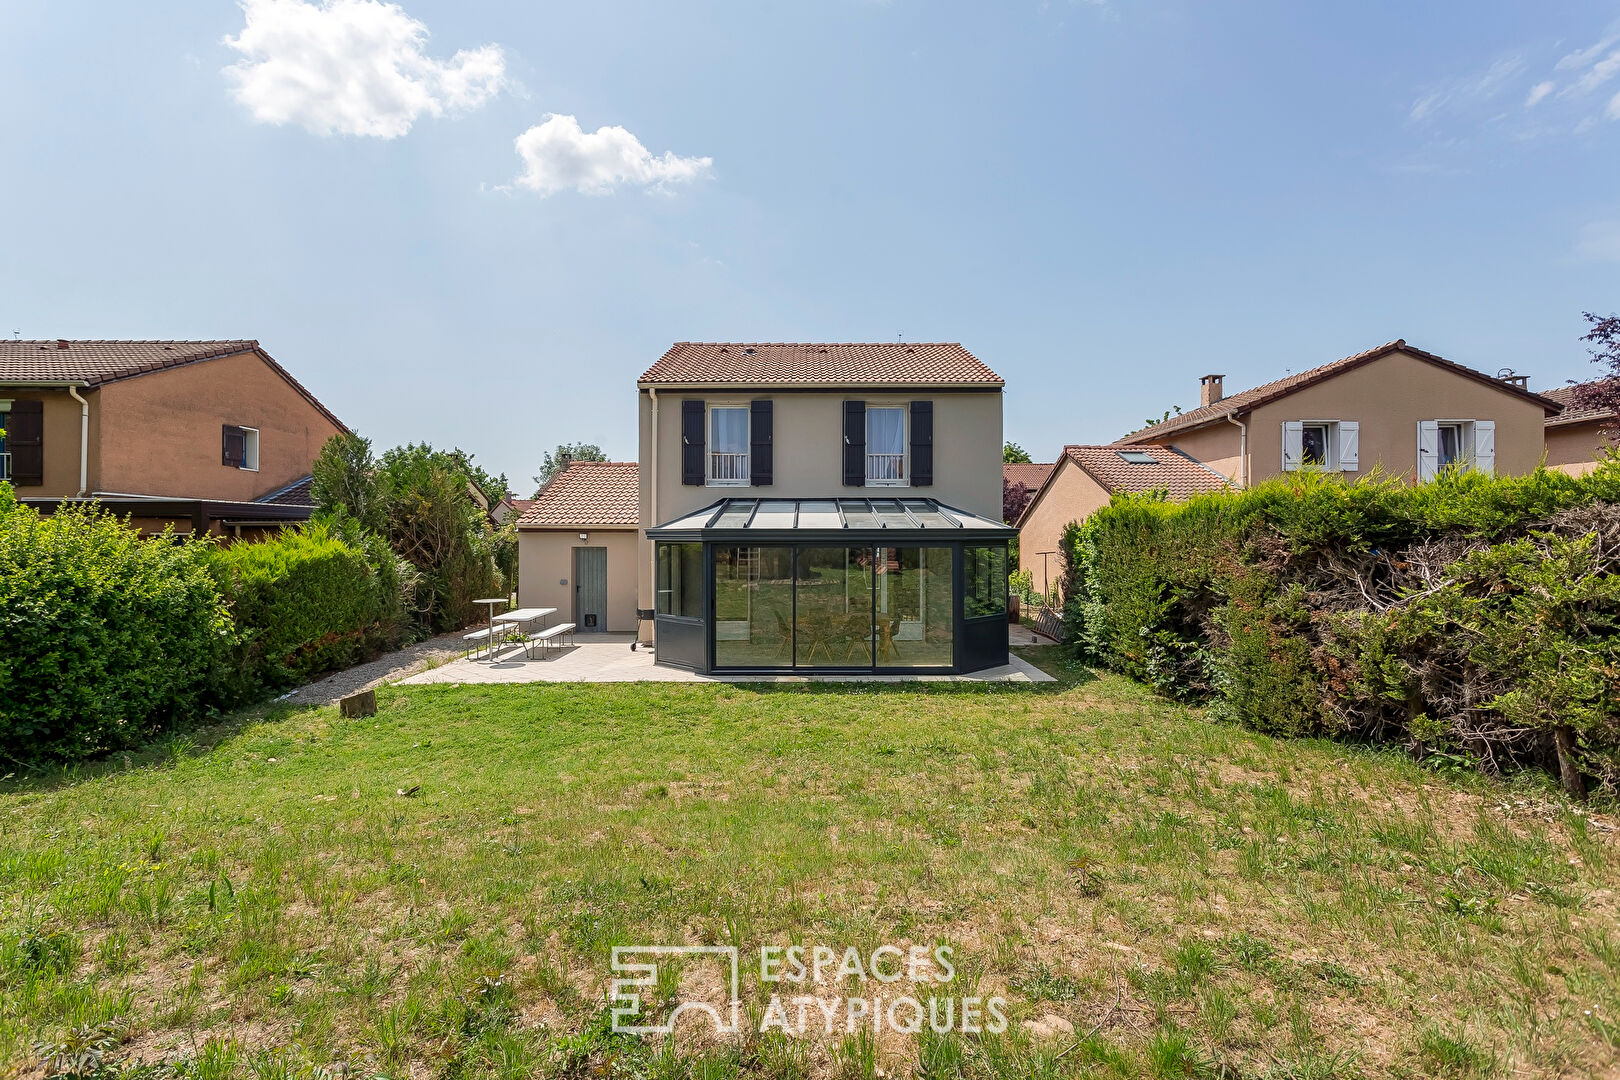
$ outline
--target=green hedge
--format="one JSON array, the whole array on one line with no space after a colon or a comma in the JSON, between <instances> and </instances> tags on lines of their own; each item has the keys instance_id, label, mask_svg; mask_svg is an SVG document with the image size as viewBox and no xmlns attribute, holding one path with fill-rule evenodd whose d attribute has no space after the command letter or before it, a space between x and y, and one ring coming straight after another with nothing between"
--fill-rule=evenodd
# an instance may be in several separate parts
<instances>
[{"instance_id":1,"label":"green hedge","mask_svg":"<svg viewBox=\"0 0 1620 1080\"><path fill-rule=\"evenodd\" d=\"M208 566L207 547L165 537L145 541L117 519L85 509L64 509L49 518L17 503L9 486L0 482L0 753L12 761L74 760L137 744L169 725L204 714L213 702L213 676L233 634L227 611Z\"/></svg>"},{"instance_id":2,"label":"green hedge","mask_svg":"<svg viewBox=\"0 0 1620 1080\"><path fill-rule=\"evenodd\" d=\"M274 688L289 685L403 643L418 581L414 568L393 553L386 541L353 522L315 523L257 542L222 547L210 540L181 539L171 532L144 540L121 519L89 508L62 508L49 517L17 503L8 484L0 483L0 755L15 762L76 760L139 744L162 731Z\"/></svg>"},{"instance_id":3,"label":"green hedge","mask_svg":"<svg viewBox=\"0 0 1620 1080\"><path fill-rule=\"evenodd\" d=\"M1315 472L1274 479L1245 492L1204 495L1175 505L1153 496L1120 496L1064 535L1067 635L1081 654L1184 699L1210 702L1218 712L1277 734L1332 734L1404 742L1421 751L1467 755L1488 769L1535 762L1558 768L1573 791L1582 773L1613 789L1620 784L1620 578L1620 462L1613 459L1583 479L1544 470L1520 478L1454 473L1418 486L1376 476L1353 482Z\"/></svg>"},{"instance_id":4,"label":"green hedge","mask_svg":"<svg viewBox=\"0 0 1620 1080\"><path fill-rule=\"evenodd\" d=\"M258 690L295 684L323 671L344 667L371 653L397 645L405 635L412 573L381 539L356 527L314 522L263 541L211 548L210 563L239 631L220 682L222 695L235 700Z\"/></svg>"}]
</instances>

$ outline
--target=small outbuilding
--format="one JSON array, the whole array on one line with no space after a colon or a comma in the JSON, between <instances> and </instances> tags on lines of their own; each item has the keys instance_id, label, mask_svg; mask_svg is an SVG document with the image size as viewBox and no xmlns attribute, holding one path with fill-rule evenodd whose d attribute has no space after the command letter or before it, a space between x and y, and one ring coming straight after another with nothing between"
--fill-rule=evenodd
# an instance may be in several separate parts
<instances>
[{"instance_id":1,"label":"small outbuilding","mask_svg":"<svg viewBox=\"0 0 1620 1080\"><path fill-rule=\"evenodd\" d=\"M519 552L519 606L526 608L551 607L557 609L559 619L575 623L578 634L636 631L637 541L639 506L639 471L637 463L575 461L552 478L524 510L517 524Z\"/></svg>"}]
</instances>

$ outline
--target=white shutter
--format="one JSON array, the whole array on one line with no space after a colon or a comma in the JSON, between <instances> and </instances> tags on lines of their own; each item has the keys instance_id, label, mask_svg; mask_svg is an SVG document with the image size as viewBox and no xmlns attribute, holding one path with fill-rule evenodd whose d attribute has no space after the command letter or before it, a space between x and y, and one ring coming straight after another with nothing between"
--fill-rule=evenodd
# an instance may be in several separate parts
<instances>
[{"instance_id":1,"label":"white shutter","mask_svg":"<svg viewBox=\"0 0 1620 1080\"><path fill-rule=\"evenodd\" d=\"M1282 471L1295 471L1299 468L1303 453L1303 423L1299 421L1287 421L1282 423Z\"/></svg>"},{"instance_id":2,"label":"white shutter","mask_svg":"<svg viewBox=\"0 0 1620 1080\"><path fill-rule=\"evenodd\" d=\"M1478 420L1473 422L1473 444L1472 465L1474 469L1488 475L1494 474L1495 448L1495 421Z\"/></svg>"},{"instance_id":3,"label":"white shutter","mask_svg":"<svg viewBox=\"0 0 1620 1080\"><path fill-rule=\"evenodd\" d=\"M1341 422L1337 425L1338 433L1338 463L1341 471L1350 472L1359 471L1359 422Z\"/></svg>"},{"instance_id":4,"label":"white shutter","mask_svg":"<svg viewBox=\"0 0 1620 1080\"><path fill-rule=\"evenodd\" d=\"M1434 478L1439 473L1439 446L1438 421L1424 420L1418 422L1418 477L1420 481L1426 481Z\"/></svg>"}]
</instances>

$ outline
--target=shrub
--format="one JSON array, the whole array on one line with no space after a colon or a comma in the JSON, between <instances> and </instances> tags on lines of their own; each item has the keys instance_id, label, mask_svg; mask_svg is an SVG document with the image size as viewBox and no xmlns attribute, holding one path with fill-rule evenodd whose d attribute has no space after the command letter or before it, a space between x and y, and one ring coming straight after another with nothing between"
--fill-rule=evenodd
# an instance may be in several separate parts
<instances>
[{"instance_id":1,"label":"shrub","mask_svg":"<svg viewBox=\"0 0 1620 1080\"><path fill-rule=\"evenodd\" d=\"M211 549L210 564L240 632L220 681L222 694L233 701L262 688L295 684L321 672L349 665L367 654L397 645L405 637L407 602L411 576L381 538L362 530L353 519L340 516L334 522L314 522L302 528L286 530L264 541Z\"/></svg>"},{"instance_id":2,"label":"shrub","mask_svg":"<svg viewBox=\"0 0 1620 1080\"><path fill-rule=\"evenodd\" d=\"M1176 696L1213 702L1226 715L1278 734L1346 734L1466 753L1487 770L1530 761L1557 765L1567 788L1579 793L1583 771L1613 789L1620 781L1620 648L1615 642L1620 623L1620 462L1619 458L1580 478L1542 469L1521 478L1450 472L1419 486L1379 475L1348 482L1335 475L1310 472L1272 479L1244 492L1203 495L1175 505L1154 496L1121 496L1064 534L1066 635L1083 658L1115 668Z\"/></svg>"},{"instance_id":3,"label":"shrub","mask_svg":"<svg viewBox=\"0 0 1620 1080\"><path fill-rule=\"evenodd\" d=\"M0 484L0 753L14 760L78 759L137 744L174 723L206 713L213 699L211 675L233 636L227 612L208 565L208 545L178 542L171 533L154 540L143 539L119 519L92 508L63 508L49 517L17 503L8 484Z\"/></svg>"}]
</instances>

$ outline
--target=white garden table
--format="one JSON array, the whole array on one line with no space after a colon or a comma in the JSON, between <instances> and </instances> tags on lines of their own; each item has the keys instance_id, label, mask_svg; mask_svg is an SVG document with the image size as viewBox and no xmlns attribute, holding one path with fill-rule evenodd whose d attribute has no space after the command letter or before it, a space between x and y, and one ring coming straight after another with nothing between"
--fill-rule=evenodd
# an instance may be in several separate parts
<instances>
[{"instance_id":1,"label":"white garden table","mask_svg":"<svg viewBox=\"0 0 1620 1080\"><path fill-rule=\"evenodd\" d=\"M542 630L544 621L558 610L554 607L540 607L538 608L522 608L500 615L492 617L492 625L497 624L517 627L525 638L524 647L527 656L529 650L528 636L531 631L530 624L540 621Z\"/></svg>"}]
</instances>

